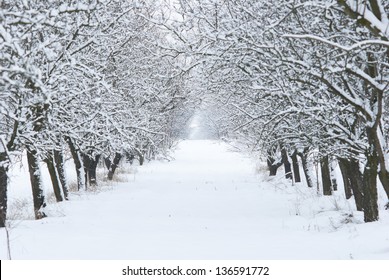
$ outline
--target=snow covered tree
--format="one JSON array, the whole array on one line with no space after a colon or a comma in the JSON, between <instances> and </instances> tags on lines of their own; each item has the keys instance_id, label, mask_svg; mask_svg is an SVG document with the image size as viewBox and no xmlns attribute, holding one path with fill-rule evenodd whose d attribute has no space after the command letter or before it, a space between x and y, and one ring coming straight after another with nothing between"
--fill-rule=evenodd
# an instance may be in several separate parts
<instances>
[{"instance_id":1,"label":"snow covered tree","mask_svg":"<svg viewBox=\"0 0 389 280\"><path fill-rule=\"evenodd\" d=\"M307 176L308 172L307 160L309 151L319 151L315 160L322 163L323 182L326 194L331 194L331 177L328 173L329 159L336 156L343 165L363 166L363 206L360 205L360 179L352 182L358 209L363 209L366 222L378 220L376 175L378 171L385 190L389 194L386 181L387 149L383 127L385 98L384 94L387 82L387 5L380 1L298 1L291 2L273 1L268 3L264 1L211 1L180 1L183 20L181 31L175 30L183 42L190 42L186 50L197 64L206 63L211 70L204 72L204 76L214 84L212 90L219 100L225 99L226 113L225 119L231 130L237 132L254 147L260 147L268 157L269 167L277 167L295 153L300 154Z\"/></svg>"},{"instance_id":2,"label":"snow covered tree","mask_svg":"<svg viewBox=\"0 0 389 280\"><path fill-rule=\"evenodd\" d=\"M111 179L121 155L134 151L142 158L148 158L169 148L176 134L172 133L172 127L180 120L187 98L182 88L182 75L173 57L163 52L158 43L166 40L166 31L154 24L152 18L159 8L153 1L55 1L30 1L2 1L0 19L0 63L1 67L0 86L0 124L1 128L0 171L1 188L0 192L1 226L5 224L7 205L7 172L13 153L20 154L26 150L33 193L35 215L37 219L44 217L45 198L40 177L39 162L45 161L49 170L57 202L68 198L68 189L63 167L64 161L63 151L69 147L76 165L79 189L84 189L87 183L96 184L96 167L100 156L116 155L114 163L108 174Z\"/></svg>"}]
</instances>

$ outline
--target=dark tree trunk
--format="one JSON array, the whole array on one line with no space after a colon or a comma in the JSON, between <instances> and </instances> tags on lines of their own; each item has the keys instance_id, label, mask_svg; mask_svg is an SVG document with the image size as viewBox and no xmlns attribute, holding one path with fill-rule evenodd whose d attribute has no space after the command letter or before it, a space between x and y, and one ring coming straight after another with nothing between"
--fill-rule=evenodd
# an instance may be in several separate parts
<instances>
[{"instance_id":1,"label":"dark tree trunk","mask_svg":"<svg viewBox=\"0 0 389 280\"><path fill-rule=\"evenodd\" d=\"M81 155L84 169L84 173L85 179L84 177L85 183L85 189L87 190L90 185L89 178L90 177L89 170L91 169L90 164L91 166L91 158L90 160L89 156L83 154Z\"/></svg>"},{"instance_id":2,"label":"dark tree trunk","mask_svg":"<svg viewBox=\"0 0 389 280\"><path fill-rule=\"evenodd\" d=\"M75 166L76 170L77 178L78 190L82 190L86 189L85 173L84 171L83 162L82 162L80 154L78 150L71 139L72 138L67 137L66 140L69 146Z\"/></svg>"},{"instance_id":3,"label":"dark tree trunk","mask_svg":"<svg viewBox=\"0 0 389 280\"><path fill-rule=\"evenodd\" d=\"M309 188L313 188L314 186L313 180L312 179L310 175L310 170L308 164L308 149L304 149L304 151L298 154L301 159L301 161L304 173L306 179L307 185Z\"/></svg>"},{"instance_id":4,"label":"dark tree trunk","mask_svg":"<svg viewBox=\"0 0 389 280\"><path fill-rule=\"evenodd\" d=\"M273 154L275 151L275 149L273 149L273 153L269 148L268 153L267 160L267 164L269 171L269 176L275 176L279 167L282 166L282 161L276 161L275 156L274 158Z\"/></svg>"},{"instance_id":5,"label":"dark tree trunk","mask_svg":"<svg viewBox=\"0 0 389 280\"><path fill-rule=\"evenodd\" d=\"M382 124L384 101L384 90L373 89L371 93L370 102L371 107L375 108L375 119L372 127L366 126L366 134L369 144L369 148L366 152L366 163L363 175L363 192L364 222L371 222L379 220L378 203L377 184L378 166L381 165L381 170L380 179L388 197L389 197L389 183L386 179L388 178L385 155L384 143L381 142L383 137ZM372 52L367 52L368 63L367 71L371 77L378 77L378 70L375 54ZM378 2L371 0L370 2L373 11L378 17L382 16Z\"/></svg>"},{"instance_id":6,"label":"dark tree trunk","mask_svg":"<svg viewBox=\"0 0 389 280\"><path fill-rule=\"evenodd\" d=\"M64 200L61 190L61 186L56 169L53 156L50 152L49 155L45 160L44 160L48 168L54 192L56 199L57 202L60 202Z\"/></svg>"},{"instance_id":7,"label":"dark tree trunk","mask_svg":"<svg viewBox=\"0 0 389 280\"><path fill-rule=\"evenodd\" d=\"M273 162L272 164L270 159L267 160L269 172L269 176L276 176L278 168L282 165L282 162L275 163L273 159L272 158Z\"/></svg>"},{"instance_id":8,"label":"dark tree trunk","mask_svg":"<svg viewBox=\"0 0 389 280\"><path fill-rule=\"evenodd\" d=\"M350 199L351 198L353 194L352 192L350 175L348 172L348 166L349 164L347 159L340 158L339 160L338 158L339 166L341 171L344 187L346 199Z\"/></svg>"},{"instance_id":9,"label":"dark tree trunk","mask_svg":"<svg viewBox=\"0 0 389 280\"><path fill-rule=\"evenodd\" d=\"M285 174L285 178L293 180L293 176L290 162L289 161L288 154L285 148L283 148L281 149L282 163L284 164Z\"/></svg>"},{"instance_id":10,"label":"dark tree trunk","mask_svg":"<svg viewBox=\"0 0 389 280\"><path fill-rule=\"evenodd\" d=\"M300 174L299 165L297 157L297 151L295 151L291 156L293 169L293 173L295 181L296 182L301 182L301 178Z\"/></svg>"},{"instance_id":11,"label":"dark tree trunk","mask_svg":"<svg viewBox=\"0 0 389 280\"><path fill-rule=\"evenodd\" d=\"M379 219L377 199L378 195L377 194L377 176L378 160L377 156L373 153L373 155L367 155L367 161L366 166L364 170L363 177L363 183L364 187L363 192L364 194L363 199L364 221L369 222L377 221Z\"/></svg>"},{"instance_id":12,"label":"dark tree trunk","mask_svg":"<svg viewBox=\"0 0 389 280\"><path fill-rule=\"evenodd\" d=\"M86 182L90 185L88 186L96 186L97 184L97 176L96 171L97 167L100 157L100 155L97 155L94 157L89 156L84 154L83 157L84 168L85 178Z\"/></svg>"},{"instance_id":13,"label":"dark tree trunk","mask_svg":"<svg viewBox=\"0 0 389 280\"><path fill-rule=\"evenodd\" d=\"M269 176L275 176L277 173L277 171L279 167L276 165L270 165L269 168Z\"/></svg>"},{"instance_id":14,"label":"dark tree trunk","mask_svg":"<svg viewBox=\"0 0 389 280\"><path fill-rule=\"evenodd\" d=\"M138 156L139 164L141 167L144 163L144 159L145 159L143 154L142 154L140 150L136 149L135 148L135 152L136 152Z\"/></svg>"},{"instance_id":15,"label":"dark tree trunk","mask_svg":"<svg viewBox=\"0 0 389 280\"><path fill-rule=\"evenodd\" d=\"M359 211L363 211L363 200L364 194L363 179L363 175L360 170L359 163L359 161L351 159L349 163L349 167L348 172L350 180L351 186L355 200L357 209Z\"/></svg>"},{"instance_id":16,"label":"dark tree trunk","mask_svg":"<svg viewBox=\"0 0 389 280\"><path fill-rule=\"evenodd\" d=\"M329 166L329 159L327 155L320 160L321 172L322 182L323 190L323 194L328 196L333 194L332 193L331 182L331 178Z\"/></svg>"},{"instance_id":17,"label":"dark tree trunk","mask_svg":"<svg viewBox=\"0 0 389 280\"><path fill-rule=\"evenodd\" d=\"M139 154L139 164L141 167L144 163L144 155L140 153Z\"/></svg>"},{"instance_id":18,"label":"dark tree trunk","mask_svg":"<svg viewBox=\"0 0 389 280\"><path fill-rule=\"evenodd\" d=\"M337 191L338 189L337 181L335 175L335 168L333 164L330 164L330 171L331 183L333 191Z\"/></svg>"},{"instance_id":19,"label":"dark tree trunk","mask_svg":"<svg viewBox=\"0 0 389 280\"><path fill-rule=\"evenodd\" d=\"M64 161L63 152L61 151L55 150L54 153L54 157L55 165L57 172L58 177L61 184L63 193L65 200L68 200L68 194L69 194L66 176L65 173Z\"/></svg>"},{"instance_id":20,"label":"dark tree trunk","mask_svg":"<svg viewBox=\"0 0 389 280\"><path fill-rule=\"evenodd\" d=\"M97 185L97 175L96 171L100 157L102 156L100 155L96 155L94 159L92 161L90 173L90 185Z\"/></svg>"},{"instance_id":21,"label":"dark tree trunk","mask_svg":"<svg viewBox=\"0 0 389 280\"><path fill-rule=\"evenodd\" d=\"M339 160L339 165L341 170L346 194L346 198L350 198L353 194L355 201L357 210L362 212L364 207L363 204L363 190L364 186L363 179L363 175L360 170L358 160L341 158Z\"/></svg>"},{"instance_id":22,"label":"dark tree trunk","mask_svg":"<svg viewBox=\"0 0 389 280\"><path fill-rule=\"evenodd\" d=\"M389 198L389 172L387 169L386 163L387 159L385 153L387 152L383 149L382 144L379 138L375 132L374 136L374 140L375 145L374 145L377 156L378 163L380 166L380 170L378 173L379 178L382 185L388 198ZM380 126L377 129L381 130ZM372 137L373 139L373 136L369 136Z\"/></svg>"},{"instance_id":23,"label":"dark tree trunk","mask_svg":"<svg viewBox=\"0 0 389 280\"><path fill-rule=\"evenodd\" d=\"M7 198L8 178L7 174L8 170L8 162L7 157L5 153L0 153L0 228L5 226L5 224L7 216Z\"/></svg>"},{"instance_id":24,"label":"dark tree trunk","mask_svg":"<svg viewBox=\"0 0 389 280\"><path fill-rule=\"evenodd\" d=\"M377 126L371 127L373 128L367 127L366 129L367 137L369 141L369 148L366 153L366 163L365 168L363 174L363 200L364 222L370 222L377 221L379 218L378 209L377 178L378 172L379 158L377 154L376 139L376 132Z\"/></svg>"},{"instance_id":25,"label":"dark tree trunk","mask_svg":"<svg viewBox=\"0 0 389 280\"><path fill-rule=\"evenodd\" d=\"M133 153L131 152L126 152L126 159L130 164L134 164L133 163L135 157Z\"/></svg>"},{"instance_id":26,"label":"dark tree trunk","mask_svg":"<svg viewBox=\"0 0 389 280\"><path fill-rule=\"evenodd\" d=\"M36 151L27 151L27 158L30 176L30 180L32 189L33 199L35 218L37 219L41 219L45 217L44 209L46 206L43 188L41 181L41 176L38 157Z\"/></svg>"},{"instance_id":27,"label":"dark tree trunk","mask_svg":"<svg viewBox=\"0 0 389 280\"><path fill-rule=\"evenodd\" d=\"M374 89L371 94L371 106L377 107L374 126L366 129L368 139L371 147L374 153L377 158L377 164L379 164L380 168L378 175L384 189L388 199L389 197L389 171L387 168L387 158L386 154L387 152L384 147L385 143L382 143L384 135L382 124L382 120L384 112L384 102L385 104L384 95L384 91ZM369 61L367 69L368 72L371 77L377 77L380 71L377 66L375 54L372 52L368 52L367 55L368 61ZM369 0L372 7L372 10L377 17L380 18L381 14L380 6L377 0ZM389 56L389 48L387 51L388 58Z\"/></svg>"},{"instance_id":28,"label":"dark tree trunk","mask_svg":"<svg viewBox=\"0 0 389 280\"><path fill-rule=\"evenodd\" d=\"M110 159L111 158L105 157L104 160L105 165L108 170L110 169L112 163Z\"/></svg>"},{"instance_id":29,"label":"dark tree trunk","mask_svg":"<svg viewBox=\"0 0 389 280\"><path fill-rule=\"evenodd\" d=\"M113 179L113 176L117 167L118 167L118 165L122 157L123 156L119 153L116 153L112 164L111 165L109 169L108 175L108 179L111 180Z\"/></svg>"},{"instance_id":30,"label":"dark tree trunk","mask_svg":"<svg viewBox=\"0 0 389 280\"><path fill-rule=\"evenodd\" d=\"M380 181L385 191L388 198L389 198L389 172L385 169L387 168L381 168L378 174L379 176Z\"/></svg>"}]
</instances>

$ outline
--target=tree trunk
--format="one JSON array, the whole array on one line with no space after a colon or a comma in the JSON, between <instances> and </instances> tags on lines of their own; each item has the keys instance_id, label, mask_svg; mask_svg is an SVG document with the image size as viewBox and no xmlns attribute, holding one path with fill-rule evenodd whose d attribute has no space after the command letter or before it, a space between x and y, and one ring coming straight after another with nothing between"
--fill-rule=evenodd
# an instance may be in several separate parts
<instances>
[{"instance_id":1,"label":"tree trunk","mask_svg":"<svg viewBox=\"0 0 389 280\"><path fill-rule=\"evenodd\" d=\"M389 198L389 172L387 169L387 158L385 154L386 153L385 148L385 143L382 143L384 137L382 134L382 129L379 125L373 128L372 128L370 133L368 133L369 141L369 142L373 144L374 149L376 153L377 159L379 166L380 171L378 173L379 178L382 185L388 198Z\"/></svg>"},{"instance_id":2,"label":"tree trunk","mask_svg":"<svg viewBox=\"0 0 389 280\"><path fill-rule=\"evenodd\" d=\"M88 190L88 188L90 185L90 177L91 161L90 157L84 154L81 155L83 163L84 171L85 179L84 177L85 183L86 190Z\"/></svg>"},{"instance_id":3,"label":"tree trunk","mask_svg":"<svg viewBox=\"0 0 389 280\"><path fill-rule=\"evenodd\" d=\"M350 199L351 198L353 194L352 192L350 176L348 172L348 164L349 166L348 160L343 158L339 158L338 160L340 169L341 171L344 187L346 199Z\"/></svg>"},{"instance_id":4,"label":"tree trunk","mask_svg":"<svg viewBox=\"0 0 389 280\"><path fill-rule=\"evenodd\" d=\"M276 161L275 157L274 157L273 153L275 153L275 149L271 150L270 149L266 152L268 153L267 160L267 164L269 171L269 176L276 176L278 168L281 166L282 166L282 161Z\"/></svg>"},{"instance_id":5,"label":"tree trunk","mask_svg":"<svg viewBox=\"0 0 389 280\"><path fill-rule=\"evenodd\" d=\"M380 171L378 173L379 178L382 185L388 198L389 198L389 172L387 169L387 158L385 154L386 153L385 148L381 145L384 145L379 138L384 139L384 136L382 135L381 128L377 126L377 130L380 130L374 134L374 144L375 150L377 153L377 157L378 163L380 167ZM377 133L381 134L380 137Z\"/></svg>"},{"instance_id":6,"label":"tree trunk","mask_svg":"<svg viewBox=\"0 0 389 280\"><path fill-rule=\"evenodd\" d=\"M41 219L45 217L44 209L46 206L42 183L41 180L41 172L40 172L38 156L36 151L27 151L27 158L30 176L30 180L32 189L33 199L35 218L37 219Z\"/></svg>"},{"instance_id":7,"label":"tree trunk","mask_svg":"<svg viewBox=\"0 0 389 280\"><path fill-rule=\"evenodd\" d=\"M135 148L135 152L136 152L138 156L139 164L141 167L144 163L144 156L141 152L140 150L136 149Z\"/></svg>"},{"instance_id":8,"label":"tree trunk","mask_svg":"<svg viewBox=\"0 0 389 280\"><path fill-rule=\"evenodd\" d=\"M308 149L304 149L304 151L299 153L298 154L301 159L301 161L304 173L306 179L307 185L309 188L313 188L314 186L313 180L311 175L310 168L308 164Z\"/></svg>"},{"instance_id":9,"label":"tree trunk","mask_svg":"<svg viewBox=\"0 0 389 280\"><path fill-rule=\"evenodd\" d=\"M330 165L330 173L332 189L333 191L337 191L338 189L337 181L336 178L335 173L335 169L334 162L331 162Z\"/></svg>"},{"instance_id":10,"label":"tree trunk","mask_svg":"<svg viewBox=\"0 0 389 280\"><path fill-rule=\"evenodd\" d=\"M111 158L105 157L104 160L105 165L108 170L110 169L112 163L110 159Z\"/></svg>"},{"instance_id":11,"label":"tree trunk","mask_svg":"<svg viewBox=\"0 0 389 280\"><path fill-rule=\"evenodd\" d=\"M348 172L351 184L351 186L355 200L356 204L356 207L358 211L363 211L363 199L364 195L363 178L363 174L361 173L358 160L351 159L349 162L349 167Z\"/></svg>"},{"instance_id":12,"label":"tree trunk","mask_svg":"<svg viewBox=\"0 0 389 280\"><path fill-rule=\"evenodd\" d=\"M320 161L321 171L322 183L323 189L323 193L324 195L328 196L332 195L331 180L331 178L329 166L329 160L328 156L324 156Z\"/></svg>"},{"instance_id":13,"label":"tree trunk","mask_svg":"<svg viewBox=\"0 0 389 280\"><path fill-rule=\"evenodd\" d=\"M122 157L123 156L119 153L116 153L112 164L111 165L109 169L108 175L108 179L111 180L113 179L113 176L117 167L118 167L118 165Z\"/></svg>"},{"instance_id":14,"label":"tree trunk","mask_svg":"<svg viewBox=\"0 0 389 280\"><path fill-rule=\"evenodd\" d=\"M387 168L382 168L382 163L381 166L379 173L378 173L380 181L384 189L387 196L388 199L389 197L389 174L388 170L385 169Z\"/></svg>"},{"instance_id":15,"label":"tree trunk","mask_svg":"<svg viewBox=\"0 0 389 280\"><path fill-rule=\"evenodd\" d=\"M354 159L350 159L340 158L339 160L339 164L342 174L344 184L345 188L346 198L350 198L352 194L355 200L357 211L363 211L364 207L364 199L363 190L364 188L363 175L360 170L358 160Z\"/></svg>"},{"instance_id":16,"label":"tree trunk","mask_svg":"<svg viewBox=\"0 0 389 280\"><path fill-rule=\"evenodd\" d=\"M291 156L292 161L293 171L294 178L296 183L301 182L301 179L299 167L297 156L297 151L295 151Z\"/></svg>"},{"instance_id":17,"label":"tree trunk","mask_svg":"<svg viewBox=\"0 0 389 280\"><path fill-rule=\"evenodd\" d=\"M378 211L377 194L377 176L378 160L377 156L373 153L372 155L367 155L367 161L366 166L364 170L363 177L363 183L364 187L363 192L364 194L363 199L364 221L369 222L377 221L379 217Z\"/></svg>"},{"instance_id":18,"label":"tree trunk","mask_svg":"<svg viewBox=\"0 0 389 280\"><path fill-rule=\"evenodd\" d=\"M72 138L67 137L66 140L68 144L72 155L76 170L77 178L78 190L84 190L86 189L86 185L84 168L82 160L79 152L71 139Z\"/></svg>"},{"instance_id":19,"label":"tree trunk","mask_svg":"<svg viewBox=\"0 0 389 280\"><path fill-rule=\"evenodd\" d=\"M276 176L278 168L282 165L282 162L275 162L275 160L273 159L267 159L267 163L269 171L269 176Z\"/></svg>"},{"instance_id":20,"label":"tree trunk","mask_svg":"<svg viewBox=\"0 0 389 280\"><path fill-rule=\"evenodd\" d=\"M64 162L63 151L54 150L54 157L55 165L57 172L58 177L61 184L63 193L65 200L68 200L68 194L69 194L66 176L65 171Z\"/></svg>"},{"instance_id":21,"label":"tree trunk","mask_svg":"<svg viewBox=\"0 0 389 280\"><path fill-rule=\"evenodd\" d=\"M283 164L280 162L275 163L274 159L267 159L267 163L269 171L269 176L276 176L278 168Z\"/></svg>"},{"instance_id":22,"label":"tree trunk","mask_svg":"<svg viewBox=\"0 0 389 280\"><path fill-rule=\"evenodd\" d=\"M0 153L0 228L5 227L5 224L7 216L7 198L8 178L7 174L8 170L8 162L7 158L6 153Z\"/></svg>"},{"instance_id":23,"label":"tree trunk","mask_svg":"<svg viewBox=\"0 0 389 280\"><path fill-rule=\"evenodd\" d=\"M366 129L367 137L369 141L369 148L366 152L366 163L365 168L363 174L363 200L364 222L370 222L377 221L379 217L378 210L377 180L379 160L377 153L376 141L377 131L376 133L377 125L372 127L367 127Z\"/></svg>"},{"instance_id":24,"label":"tree trunk","mask_svg":"<svg viewBox=\"0 0 389 280\"><path fill-rule=\"evenodd\" d=\"M131 152L126 152L126 159L130 164L134 164L133 163L135 157L133 153Z\"/></svg>"},{"instance_id":25,"label":"tree trunk","mask_svg":"<svg viewBox=\"0 0 389 280\"><path fill-rule=\"evenodd\" d=\"M285 174L285 178L293 180L293 176L290 162L289 161L288 154L285 148L283 148L281 149L282 163L284 164Z\"/></svg>"},{"instance_id":26,"label":"tree trunk","mask_svg":"<svg viewBox=\"0 0 389 280\"><path fill-rule=\"evenodd\" d=\"M61 190L61 186L56 169L53 156L50 152L48 156L44 161L48 168L49 173L51 180L54 192L56 199L57 202L60 202L64 200Z\"/></svg>"},{"instance_id":27,"label":"tree trunk","mask_svg":"<svg viewBox=\"0 0 389 280\"><path fill-rule=\"evenodd\" d=\"M97 185L97 175L96 171L100 157L102 156L100 155L96 155L92 162L90 173L90 185Z\"/></svg>"},{"instance_id":28,"label":"tree trunk","mask_svg":"<svg viewBox=\"0 0 389 280\"><path fill-rule=\"evenodd\" d=\"M100 159L100 155L96 155L95 157L91 157L91 156L84 154L83 157L84 168L85 178L86 181L89 186L96 186L97 184L97 176L96 171L99 159Z\"/></svg>"}]
</instances>

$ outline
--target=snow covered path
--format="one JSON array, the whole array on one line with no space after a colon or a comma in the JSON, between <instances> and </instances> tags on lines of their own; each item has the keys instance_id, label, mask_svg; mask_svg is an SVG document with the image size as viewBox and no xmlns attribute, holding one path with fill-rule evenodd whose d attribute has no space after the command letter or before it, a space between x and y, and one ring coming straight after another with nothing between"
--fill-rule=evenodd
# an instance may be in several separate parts
<instances>
[{"instance_id":1,"label":"snow covered path","mask_svg":"<svg viewBox=\"0 0 389 280\"><path fill-rule=\"evenodd\" d=\"M369 225L347 225L335 231L327 227L319 220L315 223L303 216L296 216L297 193L293 187L276 187L270 182L261 182L255 171L255 163L250 159L230 150L226 144L208 140L187 140L180 143L172 162L154 162L138 168L138 173L129 176L129 181L114 186L112 191L73 197L71 201L55 205L57 215L38 221L22 221L10 230L13 259L346 259L350 258L377 259L389 259L389 240L388 219ZM6 259L6 252L2 245L0 257Z\"/></svg>"}]
</instances>

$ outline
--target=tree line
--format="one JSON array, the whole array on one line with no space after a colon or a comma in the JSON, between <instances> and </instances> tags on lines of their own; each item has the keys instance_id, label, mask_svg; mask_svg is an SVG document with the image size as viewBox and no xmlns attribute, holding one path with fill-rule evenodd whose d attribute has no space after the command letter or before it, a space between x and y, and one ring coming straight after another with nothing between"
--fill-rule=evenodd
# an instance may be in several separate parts
<instances>
[{"instance_id":1,"label":"tree line","mask_svg":"<svg viewBox=\"0 0 389 280\"><path fill-rule=\"evenodd\" d=\"M377 187L381 184L389 197L388 118L388 93L389 2L377 0L277 1L209 0L182 0L176 10L183 17L171 28L182 43L182 48L191 55L192 63L197 69L192 78L200 90L209 93L208 111L219 135L245 143L253 150L260 151L267 161L270 175L275 175L280 166L284 166L287 178L300 182L301 178L299 166L301 165L308 187L312 188L320 183L323 195L330 195L338 188L333 173L336 165L340 166L346 198L354 197L357 210L363 211L365 223L379 220L377 197ZM318 183L315 176L314 163L319 165L321 176Z\"/></svg>"},{"instance_id":2,"label":"tree line","mask_svg":"<svg viewBox=\"0 0 389 280\"><path fill-rule=\"evenodd\" d=\"M150 18L162 18L164 9L155 1L142 0L132 1L110 0L51 0L47 1L33 0L2 0L0 4L0 208L0 227L4 227L7 215L8 170L18 156L26 152L33 196L35 219L44 218L46 200L42 186L40 163L44 162L48 168L56 200L61 201L68 199L69 192L64 170L65 152L71 155L76 168L78 189L83 190L96 183L96 168L99 160L105 159L108 170L107 178L111 180L119 162L125 156L141 162L169 149L180 132L180 128L190 116L191 104L185 92L185 75L177 65L176 58L163 46L169 43L166 29L158 27Z\"/></svg>"},{"instance_id":3,"label":"tree line","mask_svg":"<svg viewBox=\"0 0 389 280\"><path fill-rule=\"evenodd\" d=\"M388 106L389 2L379 0L296 0L292 1L196 0L162 1L136 0L132 1L114 0L23 0L2 0L0 6L0 226L6 225L8 172L14 158L26 151L34 202L36 219L44 217L45 200L38 163L45 162L49 171L57 202L68 198L68 189L63 167L65 151L70 154L76 166L78 189L82 190L96 183L96 165L103 158L108 168L107 177L111 179L121 159L126 156L142 161L168 149L180 133L197 106L208 115L208 126L214 129L218 137L242 142L252 150L259 151L266 159L270 175L275 176L279 167L284 166L286 178L300 182L303 175L310 189L320 184L323 195L331 195L337 188L334 172L335 165L340 166L346 198L355 200L357 210L363 211L366 223L379 220L377 189L380 183L389 198L389 173L388 144L389 116L385 110ZM321 178L314 177L315 163L320 167Z\"/></svg>"}]
</instances>

